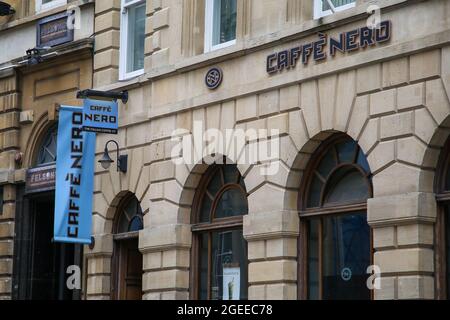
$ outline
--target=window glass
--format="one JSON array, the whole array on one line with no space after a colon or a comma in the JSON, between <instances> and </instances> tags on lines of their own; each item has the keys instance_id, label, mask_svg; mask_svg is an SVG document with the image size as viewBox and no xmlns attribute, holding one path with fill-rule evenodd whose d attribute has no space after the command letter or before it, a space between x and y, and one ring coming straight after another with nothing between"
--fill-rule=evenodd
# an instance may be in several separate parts
<instances>
[{"instance_id":1,"label":"window glass","mask_svg":"<svg viewBox=\"0 0 450 320\"><path fill-rule=\"evenodd\" d=\"M315 300L319 299L319 242L319 235L320 219L311 219L308 224L308 287L308 298L311 300Z\"/></svg>"},{"instance_id":2,"label":"window glass","mask_svg":"<svg viewBox=\"0 0 450 320\"><path fill-rule=\"evenodd\" d=\"M366 178L362 176L360 172L355 169L351 167L344 167L335 172L330 180L327 194L325 200L326 204L347 202L362 201L366 200L369 196L369 189L368 184Z\"/></svg>"},{"instance_id":3,"label":"window glass","mask_svg":"<svg viewBox=\"0 0 450 320\"><path fill-rule=\"evenodd\" d=\"M334 167L336 166L335 151L332 147L322 160L318 169L318 171L322 177L326 179Z\"/></svg>"},{"instance_id":4,"label":"window glass","mask_svg":"<svg viewBox=\"0 0 450 320\"><path fill-rule=\"evenodd\" d=\"M310 208L315 207L319 207L320 205L320 201L321 191L323 187L323 183L316 175L313 179L313 181L310 186L308 202L308 207Z\"/></svg>"},{"instance_id":5,"label":"window glass","mask_svg":"<svg viewBox=\"0 0 450 320\"><path fill-rule=\"evenodd\" d=\"M322 233L323 251L322 255L323 259L323 299L370 299L370 292L366 285L367 277L366 271L370 263L370 229L366 219L366 213L358 214L336 216L331 216L323 219L323 228Z\"/></svg>"},{"instance_id":6,"label":"window glass","mask_svg":"<svg viewBox=\"0 0 450 320\"><path fill-rule=\"evenodd\" d=\"M56 162L57 148L57 127L55 126L50 129L47 133L45 137L43 138L42 143L39 148L38 155L36 161L36 166L41 166L54 163Z\"/></svg>"},{"instance_id":7,"label":"window glass","mask_svg":"<svg viewBox=\"0 0 450 320\"><path fill-rule=\"evenodd\" d=\"M116 233L120 234L130 232L134 232L143 229L143 217L142 210L140 204L138 200L134 195L127 200L121 208L119 219L118 221Z\"/></svg>"},{"instance_id":8,"label":"window glass","mask_svg":"<svg viewBox=\"0 0 450 320\"><path fill-rule=\"evenodd\" d=\"M370 264L370 228L367 222L365 212L346 215L332 216L310 219L308 233L308 299L320 299L319 289L322 285L322 299L342 300L351 299L370 299L370 292L366 285L367 277L366 271ZM321 256L319 256L319 243L322 243ZM321 234L321 241L318 240Z\"/></svg>"},{"instance_id":9,"label":"window glass","mask_svg":"<svg viewBox=\"0 0 450 320\"><path fill-rule=\"evenodd\" d=\"M208 300L208 267L209 261L208 257L209 239L209 233L204 233L199 236L200 240L199 250L200 256L200 277L199 300Z\"/></svg>"},{"instance_id":10,"label":"window glass","mask_svg":"<svg viewBox=\"0 0 450 320\"><path fill-rule=\"evenodd\" d=\"M208 299L217 300L238 300L247 299L247 244L243 236L242 219L231 219L248 213L248 201L244 182L236 165L220 165L209 171L206 177L207 185L203 188L202 203L199 214L200 216L201 230L193 232L197 233L199 259L198 282L198 298L202 300Z\"/></svg>"},{"instance_id":11,"label":"window glass","mask_svg":"<svg viewBox=\"0 0 450 320\"><path fill-rule=\"evenodd\" d=\"M211 250L212 254L211 279L211 300L247 300L247 261L246 243L241 230L232 230L234 231L212 232L212 246Z\"/></svg>"},{"instance_id":12,"label":"window glass","mask_svg":"<svg viewBox=\"0 0 450 320\"><path fill-rule=\"evenodd\" d=\"M225 43L230 41L236 39L236 0L214 0L213 24L212 41L213 46Z\"/></svg>"},{"instance_id":13,"label":"window glass","mask_svg":"<svg viewBox=\"0 0 450 320\"><path fill-rule=\"evenodd\" d=\"M312 173L307 191L307 208L313 208L322 207L325 203L330 205L330 203L364 201L370 196L370 169L365 155L359 147L356 142L349 138L347 139L339 139L336 143L329 146L328 149L323 150L325 156L316 158L321 159L318 166L310 169Z\"/></svg>"},{"instance_id":14,"label":"window glass","mask_svg":"<svg viewBox=\"0 0 450 320\"><path fill-rule=\"evenodd\" d=\"M353 163L356 151L356 143L353 141L348 141L341 143L337 144L336 148L337 148L339 160L340 163Z\"/></svg>"},{"instance_id":15,"label":"window glass","mask_svg":"<svg viewBox=\"0 0 450 320\"><path fill-rule=\"evenodd\" d=\"M306 222L306 239L307 261L299 263L305 263L307 280L306 298L314 300L321 299L371 299L371 294L366 284L368 277L366 271L371 262L371 235L366 212L351 206L357 204L362 206L371 195L370 169L364 154L360 149L357 143L347 136L340 135L332 137L325 143L323 147L318 149L320 153L313 155L309 173L305 190L307 194L306 212L302 212L301 220Z\"/></svg>"},{"instance_id":16,"label":"window glass","mask_svg":"<svg viewBox=\"0 0 450 320\"><path fill-rule=\"evenodd\" d=\"M366 173L370 173L370 168L366 157L362 150L360 149L358 154L357 163Z\"/></svg>"},{"instance_id":17,"label":"window glass","mask_svg":"<svg viewBox=\"0 0 450 320\"><path fill-rule=\"evenodd\" d=\"M350 4L355 2L355 0L331 0L331 2L335 8ZM327 0L322 0L322 9L323 11L330 10L330 7Z\"/></svg>"},{"instance_id":18,"label":"window glass","mask_svg":"<svg viewBox=\"0 0 450 320\"><path fill-rule=\"evenodd\" d=\"M223 193L215 211L215 218L224 218L228 217L244 215L248 213L247 201L244 194L241 190L237 188L233 188L228 190Z\"/></svg>"},{"instance_id":19,"label":"window glass","mask_svg":"<svg viewBox=\"0 0 450 320\"><path fill-rule=\"evenodd\" d=\"M128 12L128 16L127 59L127 73L136 71L144 68L144 53L145 31L146 7L145 3L129 7Z\"/></svg>"}]
</instances>

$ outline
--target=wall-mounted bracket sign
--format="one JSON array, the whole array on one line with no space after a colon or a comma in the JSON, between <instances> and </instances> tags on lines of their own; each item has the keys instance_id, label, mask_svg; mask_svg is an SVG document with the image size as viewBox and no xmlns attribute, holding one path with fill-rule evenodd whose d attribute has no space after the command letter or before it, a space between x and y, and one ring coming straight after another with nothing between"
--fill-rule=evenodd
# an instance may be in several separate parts
<instances>
[{"instance_id":1,"label":"wall-mounted bracket sign","mask_svg":"<svg viewBox=\"0 0 450 320\"><path fill-rule=\"evenodd\" d=\"M301 45L269 55L267 59L266 69L269 74L280 72L285 69L294 69L299 61L304 65L308 64L311 57L316 62L324 60L329 56L334 57L338 51L342 53L350 52L377 45L377 44L389 41L391 37L392 27L392 22L387 20L380 23L379 27L373 29L366 26L364 27L341 33L336 37L329 37L325 34L319 32L319 40Z\"/></svg>"},{"instance_id":2,"label":"wall-mounted bracket sign","mask_svg":"<svg viewBox=\"0 0 450 320\"><path fill-rule=\"evenodd\" d=\"M84 101L83 131L102 133L113 134L118 134L118 105L117 101L106 101L86 99Z\"/></svg>"},{"instance_id":3,"label":"wall-mounted bracket sign","mask_svg":"<svg viewBox=\"0 0 450 320\"><path fill-rule=\"evenodd\" d=\"M69 17L68 13L65 12L60 14L55 15L39 20L37 24L37 47L54 46L73 41L74 37L74 30L69 28L67 22Z\"/></svg>"},{"instance_id":4,"label":"wall-mounted bracket sign","mask_svg":"<svg viewBox=\"0 0 450 320\"><path fill-rule=\"evenodd\" d=\"M119 92L101 91L87 89L89 90L80 91L76 94L78 99L84 99L83 116L83 131L112 134L118 134L118 105L117 100L121 100L125 105L128 101L128 91Z\"/></svg>"}]
</instances>

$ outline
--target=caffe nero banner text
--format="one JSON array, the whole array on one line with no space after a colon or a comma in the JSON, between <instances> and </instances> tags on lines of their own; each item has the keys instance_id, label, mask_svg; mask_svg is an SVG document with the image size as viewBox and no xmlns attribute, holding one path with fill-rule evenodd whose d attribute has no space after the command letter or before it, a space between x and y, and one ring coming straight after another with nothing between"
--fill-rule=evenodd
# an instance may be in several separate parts
<instances>
[{"instance_id":1,"label":"caffe nero banner text","mask_svg":"<svg viewBox=\"0 0 450 320\"><path fill-rule=\"evenodd\" d=\"M95 147L96 137L95 133L83 131L83 108L68 106L61 106L59 113L59 122L57 146L56 177L55 212L54 231L54 242L91 244L92 209Z\"/></svg>"}]
</instances>

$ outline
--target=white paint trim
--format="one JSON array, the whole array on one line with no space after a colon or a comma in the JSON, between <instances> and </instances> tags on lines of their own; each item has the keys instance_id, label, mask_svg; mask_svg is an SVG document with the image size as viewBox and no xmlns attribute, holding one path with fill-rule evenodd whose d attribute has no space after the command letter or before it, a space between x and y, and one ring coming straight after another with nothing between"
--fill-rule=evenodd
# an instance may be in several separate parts
<instances>
[{"instance_id":1,"label":"white paint trim","mask_svg":"<svg viewBox=\"0 0 450 320\"><path fill-rule=\"evenodd\" d=\"M225 48L236 44L236 39L223 43L217 45L213 45L212 43L214 19L214 0L206 0L205 13L205 31L204 38L205 36L204 49L205 53Z\"/></svg>"},{"instance_id":2,"label":"white paint trim","mask_svg":"<svg viewBox=\"0 0 450 320\"><path fill-rule=\"evenodd\" d=\"M67 0L54 0L48 3L43 4L42 1L43 0L36 0L35 3L36 9L36 13L38 13L50 10L60 6L63 6L67 4Z\"/></svg>"},{"instance_id":3,"label":"white paint trim","mask_svg":"<svg viewBox=\"0 0 450 320\"><path fill-rule=\"evenodd\" d=\"M119 75L119 81L124 81L144 74L144 68L142 69L131 72L127 72L128 48L127 49L128 43L127 39L128 35L128 8L132 6L139 5L146 2L143 0L136 0L125 3L125 0L121 0L121 12L120 35L120 42Z\"/></svg>"},{"instance_id":4,"label":"white paint trim","mask_svg":"<svg viewBox=\"0 0 450 320\"><path fill-rule=\"evenodd\" d=\"M330 10L327 10L323 11L322 8L322 2L327 0L314 0L314 19L318 19L332 14L334 13ZM343 11L352 8L356 6L356 0L354 2L344 5L336 7L335 8L336 12Z\"/></svg>"}]
</instances>

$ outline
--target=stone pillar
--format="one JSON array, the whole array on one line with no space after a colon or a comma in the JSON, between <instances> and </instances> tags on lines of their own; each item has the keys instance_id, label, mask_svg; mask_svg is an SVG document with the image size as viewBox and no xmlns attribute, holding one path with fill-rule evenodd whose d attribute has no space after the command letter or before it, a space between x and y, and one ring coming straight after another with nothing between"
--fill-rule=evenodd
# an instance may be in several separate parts
<instances>
[{"instance_id":1,"label":"stone pillar","mask_svg":"<svg viewBox=\"0 0 450 320\"><path fill-rule=\"evenodd\" d=\"M92 250L86 245L84 249L84 254L87 264L85 267L87 270L87 286L85 287L86 299L89 300L109 300L111 296L111 260L113 252L113 237L111 234L95 235L95 245Z\"/></svg>"},{"instance_id":2,"label":"stone pillar","mask_svg":"<svg viewBox=\"0 0 450 320\"><path fill-rule=\"evenodd\" d=\"M169 64L169 48L171 44L179 42L178 35L170 33L170 19L176 20L177 11L169 6L172 2L171 1L153 0L147 0L146 38L145 47L145 71L147 72L154 68L162 67ZM182 23L180 19L177 23Z\"/></svg>"},{"instance_id":3,"label":"stone pillar","mask_svg":"<svg viewBox=\"0 0 450 320\"><path fill-rule=\"evenodd\" d=\"M16 77L12 72L0 80L0 163L0 183L3 187L3 206L0 210L0 299L11 299L12 289L12 276L15 228L16 190L14 183L14 171L16 167L15 160L15 155L19 148L19 103L19 96Z\"/></svg>"},{"instance_id":4,"label":"stone pillar","mask_svg":"<svg viewBox=\"0 0 450 320\"><path fill-rule=\"evenodd\" d=\"M185 300L189 299L189 280L190 250L192 241L191 226L186 224L171 224L152 227L140 231L139 240L139 248L143 255L143 286L144 300Z\"/></svg>"},{"instance_id":5,"label":"stone pillar","mask_svg":"<svg viewBox=\"0 0 450 320\"><path fill-rule=\"evenodd\" d=\"M119 58L120 38L121 0L97 0L95 4L95 41L94 64L94 69L93 84L94 88L99 88L103 86L117 82L119 77Z\"/></svg>"},{"instance_id":6,"label":"stone pillar","mask_svg":"<svg viewBox=\"0 0 450 320\"><path fill-rule=\"evenodd\" d=\"M0 265L0 299L10 299L12 291L11 282L12 284L13 256L14 225L16 204L15 202L16 198L16 186L11 184L3 185L3 206L2 211L0 214L0 240Z\"/></svg>"},{"instance_id":7,"label":"stone pillar","mask_svg":"<svg viewBox=\"0 0 450 320\"><path fill-rule=\"evenodd\" d=\"M249 300L276 300L297 299L297 244L299 232L299 221L298 212L294 211L272 211L270 212L253 213L244 217L244 236L248 243L248 252L249 268L248 266L249 296Z\"/></svg>"},{"instance_id":8,"label":"stone pillar","mask_svg":"<svg viewBox=\"0 0 450 320\"><path fill-rule=\"evenodd\" d=\"M381 289L375 291L374 298L378 300L391 299L435 299L434 273L435 271L433 245L434 239L434 225L436 218L436 203L434 193L411 192L406 194L378 197L368 201L368 221L373 229L374 264L381 268Z\"/></svg>"}]
</instances>

